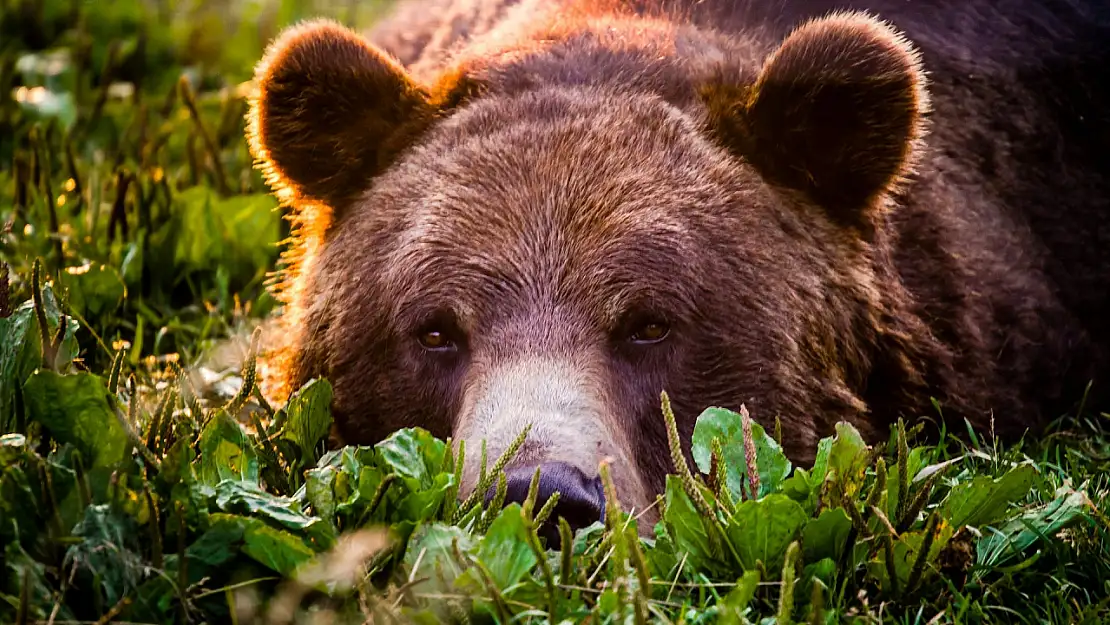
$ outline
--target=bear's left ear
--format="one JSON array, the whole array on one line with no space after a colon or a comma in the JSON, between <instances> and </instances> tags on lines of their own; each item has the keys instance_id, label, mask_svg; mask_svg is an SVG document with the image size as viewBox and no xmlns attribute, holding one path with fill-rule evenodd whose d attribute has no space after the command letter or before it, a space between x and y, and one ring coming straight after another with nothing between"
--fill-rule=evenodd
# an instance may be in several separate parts
<instances>
[{"instance_id":1,"label":"bear's left ear","mask_svg":"<svg viewBox=\"0 0 1110 625\"><path fill-rule=\"evenodd\" d=\"M434 112L427 93L396 60L370 44L363 37L331 20L317 20L288 28L270 45L256 71L257 93L252 97L248 121L248 136L253 155L276 191L336 203L352 198L368 186L372 177L379 172L430 123Z\"/></svg>"},{"instance_id":2,"label":"bear's left ear","mask_svg":"<svg viewBox=\"0 0 1110 625\"><path fill-rule=\"evenodd\" d=\"M794 30L765 61L754 84L739 85L721 81L703 90L716 134L730 147L755 166L770 183L803 192L826 209L837 222L847 225L868 227L878 198L896 185L911 170L915 148L923 132L923 117L928 108L928 96L918 55L907 40L885 24L863 13L837 13L808 22Z\"/></svg>"}]
</instances>

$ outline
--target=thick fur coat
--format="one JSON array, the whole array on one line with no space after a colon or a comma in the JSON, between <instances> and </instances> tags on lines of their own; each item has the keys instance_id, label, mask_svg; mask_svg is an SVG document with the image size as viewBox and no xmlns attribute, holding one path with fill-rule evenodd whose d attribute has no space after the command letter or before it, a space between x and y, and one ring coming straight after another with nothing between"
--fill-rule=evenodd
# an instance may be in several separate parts
<instances>
[{"instance_id":1,"label":"thick fur coat","mask_svg":"<svg viewBox=\"0 0 1110 625\"><path fill-rule=\"evenodd\" d=\"M1012 438L1069 410L1093 381L1089 407L1105 401L1110 347L1110 111L1110 10L1095 0L914 0L687 1L436 0L405 3L367 39L327 21L299 25L274 42L258 69L250 145L275 190L289 206L296 228L278 291L286 306L266 372L270 390L279 395L318 375L333 381L338 432L346 442L371 443L406 425L468 442L472 460L482 438L495 458L528 422L533 426L517 465L563 464L591 479L608 457L625 506L645 507L661 489L669 463L659 392L670 395L686 449L696 416L707 406L745 407L766 426L781 418L784 448L794 460L806 463L837 420L849 420L874 442L900 417L956 418ZM477 475L472 465L465 474L464 494Z\"/></svg>"}]
</instances>

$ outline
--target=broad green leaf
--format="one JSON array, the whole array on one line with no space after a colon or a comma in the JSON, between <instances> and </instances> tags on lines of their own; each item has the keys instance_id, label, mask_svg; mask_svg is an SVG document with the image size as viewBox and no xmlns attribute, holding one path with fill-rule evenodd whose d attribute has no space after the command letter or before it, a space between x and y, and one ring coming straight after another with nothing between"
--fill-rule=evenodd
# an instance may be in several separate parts
<instances>
[{"instance_id":1,"label":"broad green leaf","mask_svg":"<svg viewBox=\"0 0 1110 625\"><path fill-rule=\"evenodd\" d=\"M181 437L176 440L170 449L165 452L161 462L161 470L158 475L159 480L171 486L180 482L191 484L196 481L196 477L193 462L196 458L196 452L192 443L187 437Z\"/></svg>"},{"instance_id":2,"label":"broad green leaf","mask_svg":"<svg viewBox=\"0 0 1110 625\"><path fill-rule=\"evenodd\" d=\"M354 480L351 496L345 503L349 506L359 502L365 507L373 503L373 498L378 494L385 477L382 473L382 469L376 466L363 466L353 474L344 472L339 475L340 480L353 479Z\"/></svg>"},{"instance_id":3,"label":"broad green leaf","mask_svg":"<svg viewBox=\"0 0 1110 625\"><path fill-rule=\"evenodd\" d=\"M382 487L385 476L377 465L361 466L355 471L339 471L332 482L333 497L336 502L335 515L347 525L361 525L369 521L384 522L392 516L396 518L396 503L394 495L398 489L404 489L404 485L397 482ZM379 499L375 504L375 497L379 497L379 490L384 489Z\"/></svg>"},{"instance_id":4,"label":"broad green leaf","mask_svg":"<svg viewBox=\"0 0 1110 625\"><path fill-rule=\"evenodd\" d=\"M288 529L304 532L321 543L320 547L324 549L329 548L334 542L335 537L329 525L323 522L317 517L312 517L303 513L296 502L289 498L276 496L265 492L255 483L232 480L224 480L215 486L217 507L226 512L266 518Z\"/></svg>"},{"instance_id":5,"label":"broad green leaf","mask_svg":"<svg viewBox=\"0 0 1110 625\"><path fill-rule=\"evenodd\" d=\"M348 471L340 471L335 474L335 478L331 482L334 499L337 503L336 512L337 517L356 519L365 510L365 506L369 501L369 495L363 497L363 491L359 486L360 476L362 469L353 476ZM371 472L374 470L367 467L366 471Z\"/></svg>"},{"instance_id":6,"label":"broad green leaf","mask_svg":"<svg viewBox=\"0 0 1110 625\"><path fill-rule=\"evenodd\" d=\"M680 559L685 555L689 565L695 570L708 566L717 556L711 547L705 522L684 490L680 479L675 475L667 475L663 519L674 545L675 552Z\"/></svg>"},{"instance_id":7,"label":"broad green leaf","mask_svg":"<svg viewBox=\"0 0 1110 625\"><path fill-rule=\"evenodd\" d=\"M291 576L299 566L311 560L316 554L297 536L287 531L277 529L258 519L239 516L235 517L244 529L242 552L262 564L282 575ZM218 521L221 515L212 515L213 521Z\"/></svg>"},{"instance_id":8,"label":"broad green leaf","mask_svg":"<svg viewBox=\"0 0 1110 625\"><path fill-rule=\"evenodd\" d=\"M855 427L848 422L840 421L835 426L835 436L823 439L819 442L814 466L810 476L810 483L815 492L828 494L834 502L844 495L850 498L856 497L863 480L870 457L869 448Z\"/></svg>"},{"instance_id":9,"label":"broad green leaf","mask_svg":"<svg viewBox=\"0 0 1110 625\"><path fill-rule=\"evenodd\" d=\"M0 319L0 428L13 423L15 394L34 370L42 366L41 336L32 300L28 300L13 311L11 315ZM80 324L75 319L67 318L66 330L56 364L64 371L68 370L69 364L80 350L75 336ZM58 304L50 285L46 283L43 287L43 305L49 328L48 336L53 337L57 330L60 314Z\"/></svg>"},{"instance_id":10,"label":"broad green leaf","mask_svg":"<svg viewBox=\"0 0 1110 625\"><path fill-rule=\"evenodd\" d=\"M988 476L979 476L968 482L955 485L941 504L941 516L950 524L958 528L966 525L975 526L990 524L1006 515L1009 506L1025 498L1041 478L1034 464L1025 463L1013 468L997 479L993 479Z\"/></svg>"},{"instance_id":11,"label":"broad green leaf","mask_svg":"<svg viewBox=\"0 0 1110 625\"><path fill-rule=\"evenodd\" d=\"M527 543L529 533L520 504L514 503L505 507L494 520L487 533L481 540L476 556L488 569L498 588L506 589L518 583L537 563L536 556Z\"/></svg>"},{"instance_id":12,"label":"broad green leaf","mask_svg":"<svg viewBox=\"0 0 1110 625\"><path fill-rule=\"evenodd\" d=\"M70 444L58 445L55 451L45 458L42 466L50 471L53 490L53 500L58 503L55 511L62 527L73 528L86 514L86 506L78 486L76 472L71 468L74 464L74 457L78 455L77 448ZM149 507L145 501L137 502L133 490L127 487L128 481L135 482L131 475L118 475L116 497L121 510L134 512L134 516L142 522L149 518ZM84 481L94 501L102 501L108 498L113 472L111 468L90 468L84 471Z\"/></svg>"},{"instance_id":13,"label":"broad green leaf","mask_svg":"<svg viewBox=\"0 0 1110 625\"><path fill-rule=\"evenodd\" d=\"M306 472L306 496L318 514L333 523L342 523L341 519L353 523L360 522L383 476L378 466L378 452L371 446L346 446L340 449L328 452L321 457L314 468Z\"/></svg>"},{"instance_id":14,"label":"broad green leaf","mask_svg":"<svg viewBox=\"0 0 1110 625\"><path fill-rule=\"evenodd\" d=\"M59 273L59 285L70 308L86 319L93 319L116 311L126 296L126 286L119 272L110 266L99 263L86 263L80 266L72 266Z\"/></svg>"},{"instance_id":15,"label":"broad green leaf","mask_svg":"<svg viewBox=\"0 0 1110 625\"><path fill-rule=\"evenodd\" d=\"M595 521L589 525L574 532L572 551L575 557L580 557L595 547L603 540L606 535L604 522L599 521Z\"/></svg>"},{"instance_id":16,"label":"broad green leaf","mask_svg":"<svg viewBox=\"0 0 1110 625\"><path fill-rule=\"evenodd\" d=\"M810 472L810 483L816 488L825 481L829 467L829 460L833 443L836 435L823 438L818 442L814 464Z\"/></svg>"},{"instance_id":17,"label":"broad green leaf","mask_svg":"<svg viewBox=\"0 0 1110 625\"><path fill-rule=\"evenodd\" d=\"M723 457L726 464L726 483L735 500L747 492L748 472L741 415L733 411L716 407L704 410L696 421L692 437L692 454L696 464L703 474L709 474L711 461L712 438L719 438ZM778 443L768 435L762 426L752 420L752 435L755 446L760 484L758 498L773 492L777 492L793 467Z\"/></svg>"},{"instance_id":18,"label":"broad green leaf","mask_svg":"<svg viewBox=\"0 0 1110 625\"><path fill-rule=\"evenodd\" d=\"M673 578L675 568L680 560L680 556L676 552L676 547L668 532L666 522L661 520L653 527L654 539L654 545L646 551L645 555L653 577L669 579Z\"/></svg>"},{"instance_id":19,"label":"broad green leaf","mask_svg":"<svg viewBox=\"0 0 1110 625\"><path fill-rule=\"evenodd\" d=\"M760 500L745 500L738 505L726 529L729 538L736 551L745 570L756 568L756 561L762 561L769 576L777 577L782 567L788 545L798 537L806 524L808 517L801 505L783 494L771 494Z\"/></svg>"},{"instance_id":20,"label":"broad green leaf","mask_svg":"<svg viewBox=\"0 0 1110 625\"><path fill-rule=\"evenodd\" d=\"M996 567L1017 556L1044 537L1053 537L1083 515L1087 505L1087 497L1083 492L1062 488L1057 491L1055 499L1048 503L1026 511L1012 518L996 530L992 528L977 544L977 558L980 565L991 567Z\"/></svg>"},{"instance_id":21,"label":"broad green leaf","mask_svg":"<svg viewBox=\"0 0 1110 625\"><path fill-rule=\"evenodd\" d=\"M330 523L334 523L336 508L336 501L334 493L334 484L339 471L333 467L322 467L312 469L306 472L306 476L304 488L307 501L318 516Z\"/></svg>"},{"instance_id":22,"label":"broad green leaf","mask_svg":"<svg viewBox=\"0 0 1110 625\"><path fill-rule=\"evenodd\" d=\"M433 437L426 431L420 428L398 430L375 446L382 460L401 476L414 480L417 483L409 487L415 489L432 487L432 481L442 464L446 448L445 443Z\"/></svg>"},{"instance_id":23,"label":"broad green leaf","mask_svg":"<svg viewBox=\"0 0 1110 625\"><path fill-rule=\"evenodd\" d=\"M806 564L803 570L803 578L815 577L827 586L832 586L837 568L837 561L832 558L826 557ZM799 596L808 596L808 593L803 591Z\"/></svg>"},{"instance_id":24,"label":"broad green leaf","mask_svg":"<svg viewBox=\"0 0 1110 625\"><path fill-rule=\"evenodd\" d=\"M740 578L732 590L723 598L722 603L721 623L732 624L738 624L749 622L743 618L757 590L760 579L760 571L753 569L748 569Z\"/></svg>"},{"instance_id":25,"label":"broad green leaf","mask_svg":"<svg viewBox=\"0 0 1110 625\"><path fill-rule=\"evenodd\" d=\"M209 509L211 503L215 496L214 489L200 482L188 483L183 481L175 484L171 487L167 510L183 510L186 523L189 527L208 527L211 515ZM174 531L171 525L167 528L172 534Z\"/></svg>"},{"instance_id":26,"label":"broad green leaf","mask_svg":"<svg viewBox=\"0 0 1110 625\"><path fill-rule=\"evenodd\" d=\"M663 522L673 545L673 552L680 562L685 559L684 569L688 573L701 572L707 575L722 575L727 574L734 559L727 551L727 546L720 543L721 537L711 541L709 535L710 529L709 524L713 520L706 520L697 510L684 489L682 481L677 475L667 475L667 483L664 501ZM712 494L703 486L698 486L707 499Z\"/></svg>"},{"instance_id":27,"label":"broad green leaf","mask_svg":"<svg viewBox=\"0 0 1110 625\"><path fill-rule=\"evenodd\" d=\"M856 428L847 422L838 422L835 427L836 433L829 450L827 466L829 471L834 473L841 479L858 477L866 467L865 459L868 446Z\"/></svg>"},{"instance_id":28,"label":"broad green leaf","mask_svg":"<svg viewBox=\"0 0 1110 625\"><path fill-rule=\"evenodd\" d=\"M377 462L377 452L374 447L366 446L353 446L349 445L326 453L317 461L317 467L333 467L345 473L357 475L363 466L375 466Z\"/></svg>"},{"instance_id":29,"label":"broad green leaf","mask_svg":"<svg viewBox=\"0 0 1110 625\"><path fill-rule=\"evenodd\" d=\"M418 521L430 520L439 509L450 486L454 485L455 475L446 473L440 473L435 478L435 483L428 489L410 493L402 499L399 505L399 509L405 520Z\"/></svg>"},{"instance_id":30,"label":"broad green leaf","mask_svg":"<svg viewBox=\"0 0 1110 625\"><path fill-rule=\"evenodd\" d=\"M818 486L813 482L814 478L809 472L797 466L792 475L782 482L780 492L802 505L806 510L808 515L812 515L818 507Z\"/></svg>"},{"instance_id":31,"label":"broad green leaf","mask_svg":"<svg viewBox=\"0 0 1110 625\"><path fill-rule=\"evenodd\" d=\"M73 534L83 539L70 547L66 554L66 569L75 564L78 572L77 580L85 582L82 586L99 592L107 604L112 605L136 590L143 579L145 571L140 545L140 528L130 516L114 513L110 504L88 506L82 520L73 530Z\"/></svg>"},{"instance_id":32,"label":"broad green leaf","mask_svg":"<svg viewBox=\"0 0 1110 625\"><path fill-rule=\"evenodd\" d=\"M457 540L457 545L462 554L470 553L474 547L474 541L470 534L457 527L438 523L419 526L412 535L403 560L404 569L412 579L427 578L427 582L421 586L424 592L439 593L449 592L455 579L464 572L454 556L454 544ZM437 569L444 577L441 583Z\"/></svg>"},{"instance_id":33,"label":"broad green leaf","mask_svg":"<svg viewBox=\"0 0 1110 625\"><path fill-rule=\"evenodd\" d=\"M315 463L315 449L328 433L332 422L330 407L332 399L332 388L329 382L317 379L309 382L291 396L285 408L287 419L282 437L291 441L296 445L300 453L300 467Z\"/></svg>"},{"instance_id":34,"label":"broad green leaf","mask_svg":"<svg viewBox=\"0 0 1110 625\"><path fill-rule=\"evenodd\" d=\"M246 531L244 524L240 521L241 517L225 514L216 514L211 517L212 521L207 530L186 549L186 556L188 560L202 562L211 566L220 566L238 556Z\"/></svg>"},{"instance_id":35,"label":"broad green leaf","mask_svg":"<svg viewBox=\"0 0 1110 625\"><path fill-rule=\"evenodd\" d=\"M803 533L803 558L805 562L815 562L824 558L831 558L835 561L839 561L845 547L848 534L852 526L851 520L847 512L841 507L823 510L818 518L811 520L807 523Z\"/></svg>"},{"instance_id":36,"label":"broad green leaf","mask_svg":"<svg viewBox=\"0 0 1110 625\"><path fill-rule=\"evenodd\" d=\"M58 442L71 444L79 450L90 468L112 467L126 458L129 447L129 438L113 407L113 401L102 379L88 372L80 372L64 375L52 371L39 369L27 379L23 389L24 399L30 418L43 424Z\"/></svg>"},{"instance_id":37,"label":"broad green leaf","mask_svg":"<svg viewBox=\"0 0 1110 625\"><path fill-rule=\"evenodd\" d=\"M221 409L212 416L202 432L199 439L200 459L199 479L213 487L224 480L239 480L257 483L259 478L259 455L242 426Z\"/></svg>"}]
</instances>

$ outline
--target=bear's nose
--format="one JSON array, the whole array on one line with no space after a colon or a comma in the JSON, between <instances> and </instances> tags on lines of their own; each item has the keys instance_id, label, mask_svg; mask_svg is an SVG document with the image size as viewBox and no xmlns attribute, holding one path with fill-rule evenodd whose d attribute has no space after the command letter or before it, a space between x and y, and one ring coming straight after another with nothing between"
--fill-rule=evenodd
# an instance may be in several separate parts
<instances>
[{"instance_id":1,"label":"bear's nose","mask_svg":"<svg viewBox=\"0 0 1110 625\"><path fill-rule=\"evenodd\" d=\"M554 492L560 493L554 509L543 525L538 530L539 536L545 540L547 549L560 549L560 542L558 518L565 518L573 532L603 520L605 500L600 477L590 478L578 468L562 462L549 462L541 465L534 513L538 513ZM506 493L505 504L522 503L526 500L536 466L524 466L506 470ZM487 505L493 498L497 488L492 486L485 496Z\"/></svg>"}]
</instances>

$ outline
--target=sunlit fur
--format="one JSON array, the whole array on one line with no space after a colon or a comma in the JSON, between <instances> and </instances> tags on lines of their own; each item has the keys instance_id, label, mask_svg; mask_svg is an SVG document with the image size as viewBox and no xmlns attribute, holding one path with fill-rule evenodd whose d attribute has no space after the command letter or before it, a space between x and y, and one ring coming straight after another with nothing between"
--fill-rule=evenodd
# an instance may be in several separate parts
<instances>
[{"instance_id":1,"label":"sunlit fur","mask_svg":"<svg viewBox=\"0 0 1110 625\"><path fill-rule=\"evenodd\" d=\"M334 408L340 440L370 444L399 427L419 425L440 436L489 437L492 456L528 418L543 418L522 458L567 462L592 475L600 458L611 455L618 490L640 509L648 504L669 469L658 391L670 393L686 453L695 417L705 406L745 407L766 426L781 417L784 447L795 462L812 460L814 443L843 418L878 442L896 417L935 416L934 397L947 418L1011 438L1058 415L1105 374L1110 334L1110 175L1100 163L1109 131L1107 25L1089 0L1014 3L871 0L865 12L846 12L832 0L436 0L405 3L366 40L330 21L312 22L289 30L270 46L260 66L249 121L252 153L293 218L294 230L275 289L285 306L266 367L268 391L279 397L313 376L328 376L336 388ZM622 315L638 306L661 309L673 324L670 338L651 348L629 347L619 339ZM468 342L455 357L422 353L413 337L445 309ZM1088 408L1105 399L1094 389Z\"/></svg>"}]
</instances>

